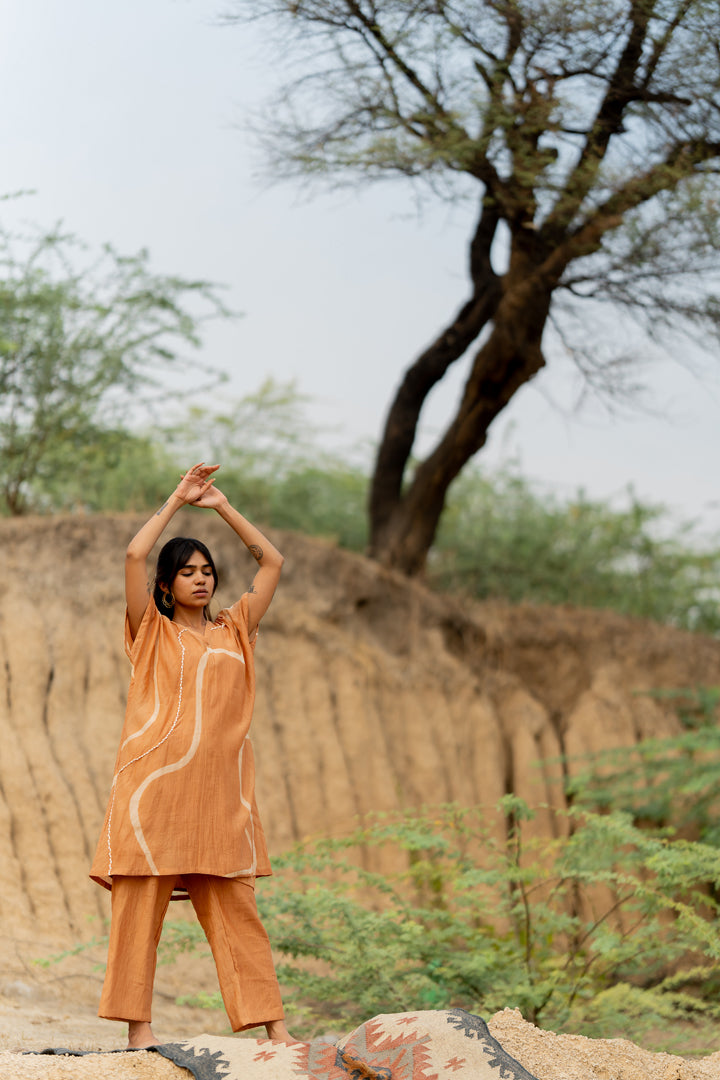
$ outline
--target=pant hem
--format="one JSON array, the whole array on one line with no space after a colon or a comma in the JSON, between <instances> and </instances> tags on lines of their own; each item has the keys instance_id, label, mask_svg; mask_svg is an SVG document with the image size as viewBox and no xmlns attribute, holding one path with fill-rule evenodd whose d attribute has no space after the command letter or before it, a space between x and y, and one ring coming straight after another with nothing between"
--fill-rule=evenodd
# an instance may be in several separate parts
<instances>
[{"instance_id":1,"label":"pant hem","mask_svg":"<svg viewBox=\"0 0 720 1080\"><path fill-rule=\"evenodd\" d=\"M233 1027L232 1030L236 1033L271 1023L285 1020L284 1012L282 1015L269 1017L262 1020L249 1022L239 1027Z\"/></svg>"},{"instance_id":2,"label":"pant hem","mask_svg":"<svg viewBox=\"0 0 720 1080\"><path fill-rule=\"evenodd\" d=\"M131 1017L126 1016L122 1017L106 1014L102 1012L98 1012L98 1016L99 1018L122 1023L141 1022L152 1023L152 1020L151 1016Z\"/></svg>"}]
</instances>

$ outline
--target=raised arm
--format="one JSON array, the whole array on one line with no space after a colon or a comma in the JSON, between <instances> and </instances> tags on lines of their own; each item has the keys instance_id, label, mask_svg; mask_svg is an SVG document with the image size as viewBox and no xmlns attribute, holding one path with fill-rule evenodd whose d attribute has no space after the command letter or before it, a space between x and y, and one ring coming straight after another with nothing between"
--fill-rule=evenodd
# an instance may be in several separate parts
<instances>
[{"instance_id":1,"label":"raised arm","mask_svg":"<svg viewBox=\"0 0 720 1080\"><path fill-rule=\"evenodd\" d=\"M202 463L187 471L174 491L163 505L141 528L127 546L125 562L125 588L130 632L134 639L151 596L147 570L147 559L152 549L176 511L184 505L195 502L213 488L211 475L219 466L207 466Z\"/></svg>"},{"instance_id":2,"label":"raised arm","mask_svg":"<svg viewBox=\"0 0 720 1080\"><path fill-rule=\"evenodd\" d=\"M232 507L227 498L216 487L208 486L203 494L192 502L194 506L213 508L233 529L240 538L258 564L258 569L249 590L249 622L248 631L251 637L268 608L278 584L284 559L280 553L261 531Z\"/></svg>"}]
</instances>

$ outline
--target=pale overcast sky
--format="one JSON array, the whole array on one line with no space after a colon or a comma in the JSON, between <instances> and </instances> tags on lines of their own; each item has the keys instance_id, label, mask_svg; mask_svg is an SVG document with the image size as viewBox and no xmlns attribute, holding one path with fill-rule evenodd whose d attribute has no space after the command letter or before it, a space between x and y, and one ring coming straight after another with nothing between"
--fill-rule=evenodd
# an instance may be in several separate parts
<instances>
[{"instance_id":1,"label":"pale overcast sky","mask_svg":"<svg viewBox=\"0 0 720 1080\"><path fill-rule=\"evenodd\" d=\"M393 390L404 367L464 300L466 246L472 214L470 206L433 206L418 219L411 189L398 181L357 194L317 194L312 198L291 184L273 186L257 178L260 155L241 127L245 114L268 94L277 72L260 30L217 25L222 0L129 0L113 5L87 0L5 0L0 7L0 135L3 151L2 193L34 188L36 195L2 207L6 222L23 218L49 225L59 220L92 245L108 240L126 253L148 247L156 270L228 283L227 301L245 317L210 334L199 362L220 365L232 373L231 393L248 394L266 377L297 380L300 390L318 400L313 413L319 423L339 426L347 439L376 439ZM642 498L669 504L678 514L720 529L715 467L720 443L720 372L701 381L682 366L662 361L653 370L655 414L614 421L596 407L570 416L550 402L569 403L575 391L571 367L560 359L519 394L496 424L481 459L491 464L519 455L525 474L563 495L582 487L593 497L617 496L630 484ZM461 383L462 370L435 395L424 423L425 444L442 425Z\"/></svg>"}]
</instances>

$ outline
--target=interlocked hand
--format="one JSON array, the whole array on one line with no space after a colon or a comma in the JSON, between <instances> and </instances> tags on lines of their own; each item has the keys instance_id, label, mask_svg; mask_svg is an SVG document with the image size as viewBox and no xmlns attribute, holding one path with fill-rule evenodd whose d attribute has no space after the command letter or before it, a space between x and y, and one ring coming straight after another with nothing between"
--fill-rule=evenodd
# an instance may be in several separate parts
<instances>
[{"instance_id":1,"label":"interlocked hand","mask_svg":"<svg viewBox=\"0 0 720 1080\"><path fill-rule=\"evenodd\" d=\"M185 503L190 504L208 506L213 505L213 502L201 501L211 490L214 480L211 476L220 466L214 465L209 466L201 462L189 469L182 477L174 493Z\"/></svg>"}]
</instances>

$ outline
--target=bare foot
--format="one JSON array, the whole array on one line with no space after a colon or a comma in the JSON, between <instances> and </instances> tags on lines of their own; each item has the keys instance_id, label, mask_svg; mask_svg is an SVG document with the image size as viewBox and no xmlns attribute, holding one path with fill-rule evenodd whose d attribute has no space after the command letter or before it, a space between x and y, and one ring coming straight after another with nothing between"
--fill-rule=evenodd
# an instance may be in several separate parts
<instances>
[{"instance_id":1,"label":"bare foot","mask_svg":"<svg viewBox=\"0 0 720 1080\"><path fill-rule=\"evenodd\" d=\"M141 1049L159 1045L159 1044L153 1033L149 1022L135 1021L128 1021L128 1045L127 1049Z\"/></svg>"},{"instance_id":2,"label":"bare foot","mask_svg":"<svg viewBox=\"0 0 720 1080\"><path fill-rule=\"evenodd\" d=\"M283 1042L289 1044L297 1043L299 1041L292 1037L288 1031L286 1026L284 1020L275 1020L265 1024L267 1035L270 1040Z\"/></svg>"}]
</instances>

